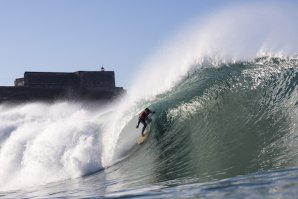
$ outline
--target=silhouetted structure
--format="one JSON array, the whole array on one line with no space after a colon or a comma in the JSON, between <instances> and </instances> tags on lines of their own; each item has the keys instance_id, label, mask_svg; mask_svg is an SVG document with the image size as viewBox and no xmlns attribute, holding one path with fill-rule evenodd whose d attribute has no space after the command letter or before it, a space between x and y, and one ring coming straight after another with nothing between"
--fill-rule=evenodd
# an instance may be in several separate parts
<instances>
[{"instance_id":1,"label":"silhouetted structure","mask_svg":"<svg viewBox=\"0 0 298 199\"><path fill-rule=\"evenodd\" d=\"M23 78L19 78L15 80L15 87L4 86L0 86L0 102L8 101L11 102L44 101L50 101L62 99L79 100L99 100L104 101L112 99L126 92L122 87L115 87L115 76L114 71L105 71L103 69L100 71L78 71L73 73L53 72L25 72Z\"/></svg>"}]
</instances>

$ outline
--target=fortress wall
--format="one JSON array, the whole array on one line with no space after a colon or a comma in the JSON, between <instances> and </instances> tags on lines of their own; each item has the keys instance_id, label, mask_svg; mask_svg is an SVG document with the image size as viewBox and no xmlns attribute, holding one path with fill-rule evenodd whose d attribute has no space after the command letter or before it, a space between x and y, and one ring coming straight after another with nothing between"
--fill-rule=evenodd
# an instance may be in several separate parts
<instances>
[{"instance_id":1,"label":"fortress wall","mask_svg":"<svg viewBox=\"0 0 298 199\"><path fill-rule=\"evenodd\" d=\"M64 95L65 91L66 90L60 89L49 89L37 88L17 87L10 87L0 86L0 102L5 101L20 101L18 102L33 100L54 100L54 99Z\"/></svg>"},{"instance_id":2,"label":"fortress wall","mask_svg":"<svg viewBox=\"0 0 298 199\"><path fill-rule=\"evenodd\" d=\"M78 87L79 85L79 79L77 75L73 73L60 73L40 72L25 72L24 77L24 86L27 87L33 87L52 88L57 88L74 87Z\"/></svg>"},{"instance_id":3,"label":"fortress wall","mask_svg":"<svg viewBox=\"0 0 298 199\"><path fill-rule=\"evenodd\" d=\"M114 71L100 71L92 72L80 71L76 73L79 75L80 79L80 84L81 88L91 88L89 89L96 88L115 88L115 78Z\"/></svg>"},{"instance_id":4,"label":"fortress wall","mask_svg":"<svg viewBox=\"0 0 298 199\"><path fill-rule=\"evenodd\" d=\"M51 101L59 99L76 100L102 100L104 101L112 99L126 93L126 91L121 87L115 87L115 76L114 71L79 71L73 73L39 72L25 72L24 78L19 78L15 80L15 86L0 86L0 102L18 102L41 101Z\"/></svg>"}]
</instances>

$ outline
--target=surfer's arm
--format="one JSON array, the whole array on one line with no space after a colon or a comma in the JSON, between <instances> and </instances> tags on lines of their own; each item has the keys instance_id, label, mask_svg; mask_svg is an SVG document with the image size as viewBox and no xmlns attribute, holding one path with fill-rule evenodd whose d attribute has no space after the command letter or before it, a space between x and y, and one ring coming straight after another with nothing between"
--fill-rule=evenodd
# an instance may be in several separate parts
<instances>
[{"instance_id":1,"label":"surfer's arm","mask_svg":"<svg viewBox=\"0 0 298 199\"><path fill-rule=\"evenodd\" d=\"M150 114L154 114L155 112L156 111L151 111L150 109Z\"/></svg>"},{"instance_id":2,"label":"surfer's arm","mask_svg":"<svg viewBox=\"0 0 298 199\"><path fill-rule=\"evenodd\" d=\"M138 128L141 121L141 118L139 118L136 128Z\"/></svg>"}]
</instances>

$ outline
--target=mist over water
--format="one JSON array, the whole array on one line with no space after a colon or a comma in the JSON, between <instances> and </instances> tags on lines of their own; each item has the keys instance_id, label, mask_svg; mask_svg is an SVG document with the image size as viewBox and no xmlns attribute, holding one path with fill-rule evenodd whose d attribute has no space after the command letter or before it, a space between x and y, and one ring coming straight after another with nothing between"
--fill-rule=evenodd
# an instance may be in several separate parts
<instances>
[{"instance_id":1,"label":"mist over water","mask_svg":"<svg viewBox=\"0 0 298 199\"><path fill-rule=\"evenodd\" d=\"M204 18L199 18L194 20L185 26L182 31L178 32L171 38L159 49L157 49L153 56L147 59L142 68L135 78L129 91L134 97L143 98L154 96L171 88L184 77L192 67L202 63L206 58L212 58L213 63L216 65L222 62L227 62L239 60L249 60L259 56L275 56L279 57L288 56L296 56L298 51L297 47L298 39L296 36L298 32L296 22L298 15L295 9L295 4L285 4L279 3L275 4L263 3L254 3L252 4L240 5L225 9Z\"/></svg>"},{"instance_id":2,"label":"mist over water","mask_svg":"<svg viewBox=\"0 0 298 199\"><path fill-rule=\"evenodd\" d=\"M231 7L206 17L192 21L159 49L145 62L128 89L128 96L106 107L95 104L64 102L57 102L52 104L32 103L14 106L0 105L0 190L9 190L79 178L92 173L89 179L101 182L108 192L117 191L135 186L176 181L183 184L183 180L194 182L206 182L255 172L281 168L297 167L297 103L298 29L296 25L298 17L294 4L268 4L262 3ZM141 146L135 144L140 132L135 129L138 112L148 106L157 111L153 119L151 136L146 144ZM119 182L119 187L107 189L114 181Z\"/></svg>"}]
</instances>

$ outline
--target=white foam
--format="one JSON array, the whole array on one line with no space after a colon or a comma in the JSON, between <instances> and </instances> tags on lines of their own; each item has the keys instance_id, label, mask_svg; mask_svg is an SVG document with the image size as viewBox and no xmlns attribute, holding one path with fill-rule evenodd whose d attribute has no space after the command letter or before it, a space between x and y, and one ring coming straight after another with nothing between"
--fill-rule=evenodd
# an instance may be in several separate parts
<instances>
[{"instance_id":1,"label":"white foam","mask_svg":"<svg viewBox=\"0 0 298 199\"><path fill-rule=\"evenodd\" d=\"M0 155L0 189L12 189L39 184L76 177L101 169L101 126L105 123L97 118L103 118L104 116L84 108L78 104L58 103L51 105L39 103L34 104L22 105L12 108L5 108L0 114L1 125L0 128L0 134L6 133L6 137L2 137ZM12 129L8 133L7 129Z\"/></svg>"}]
</instances>

